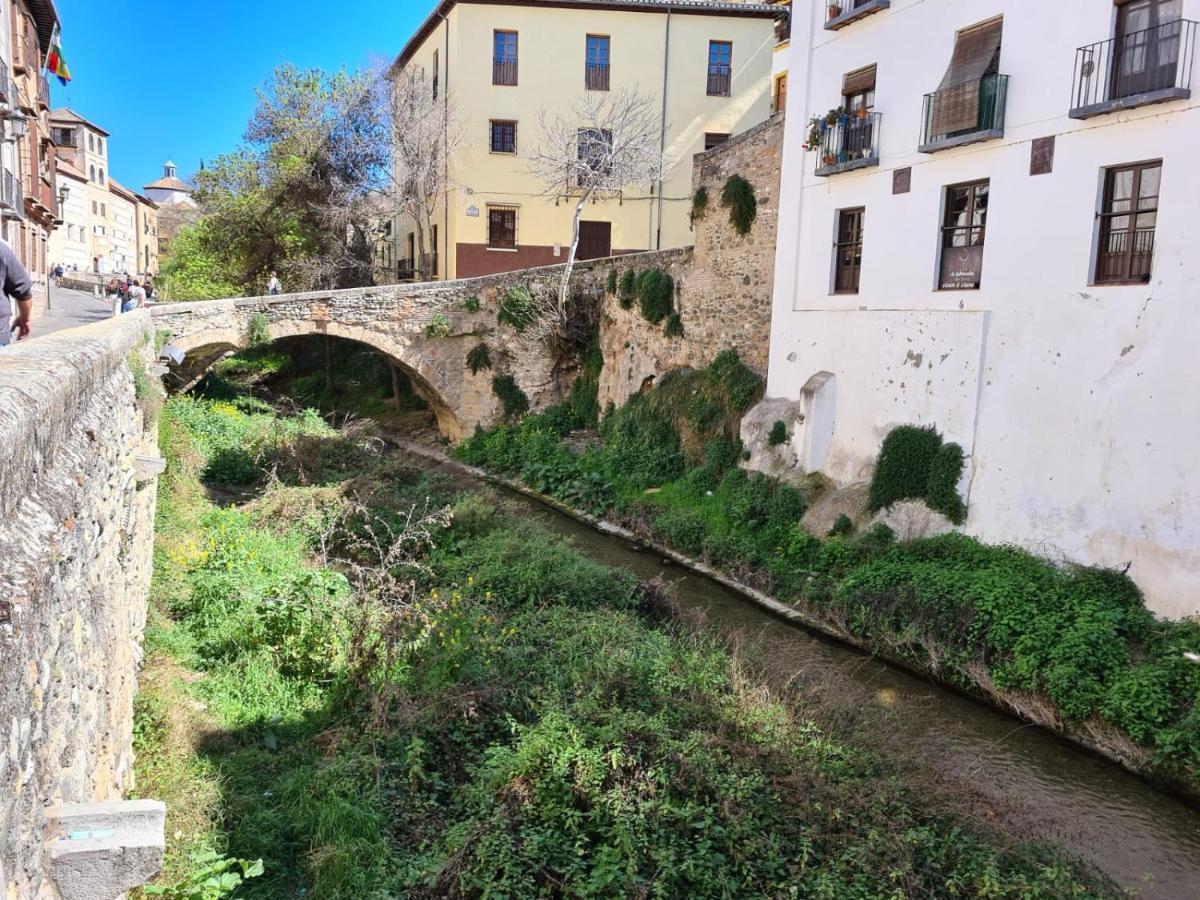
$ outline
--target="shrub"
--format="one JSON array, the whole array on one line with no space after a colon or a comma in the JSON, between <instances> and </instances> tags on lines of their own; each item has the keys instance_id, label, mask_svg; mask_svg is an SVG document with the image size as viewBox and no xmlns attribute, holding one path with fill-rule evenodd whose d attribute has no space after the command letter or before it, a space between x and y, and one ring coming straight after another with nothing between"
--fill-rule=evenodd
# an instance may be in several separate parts
<instances>
[{"instance_id":1,"label":"shrub","mask_svg":"<svg viewBox=\"0 0 1200 900\"><path fill-rule=\"evenodd\" d=\"M879 521L858 538L858 544L875 553L881 553L891 547L895 542L895 531L885 523Z\"/></svg>"},{"instance_id":2,"label":"shrub","mask_svg":"<svg viewBox=\"0 0 1200 900\"><path fill-rule=\"evenodd\" d=\"M572 386L568 403L574 426L580 428L593 428L598 424L599 414L598 392L599 382L597 377L590 375L580 375Z\"/></svg>"},{"instance_id":3,"label":"shrub","mask_svg":"<svg viewBox=\"0 0 1200 900\"><path fill-rule=\"evenodd\" d=\"M474 313L479 312L481 308L481 302L478 296L472 295L465 298L462 303L463 307L467 312Z\"/></svg>"},{"instance_id":4,"label":"shrub","mask_svg":"<svg viewBox=\"0 0 1200 900\"><path fill-rule=\"evenodd\" d=\"M634 394L623 407L605 418L600 428L605 442L606 467L611 478L638 489L665 484L681 475L684 468L684 458L680 448L679 434L671 418L653 407L644 394Z\"/></svg>"},{"instance_id":5,"label":"shrub","mask_svg":"<svg viewBox=\"0 0 1200 900\"><path fill-rule=\"evenodd\" d=\"M498 313L498 323L509 325L520 333L531 324L536 316L532 298L528 290L521 286L511 286L502 297Z\"/></svg>"},{"instance_id":6,"label":"shrub","mask_svg":"<svg viewBox=\"0 0 1200 900\"><path fill-rule=\"evenodd\" d=\"M698 392L689 399L687 407L687 421L700 432L710 432L720 423L724 415L724 411L720 403L703 392Z\"/></svg>"},{"instance_id":7,"label":"shrub","mask_svg":"<svg viewBox=\"0 0 1200 900\"><path fill-rule=\"evenodd\" d=\"M763 383L762 379L742 363L736 349L727 349L718 354L706 371L710 382L721 389L732 411L742 413L754 404L761 394Z\"/></svg>"},{"instance_id":8,"label":"shrub","mask_svg":"<svg viewBox=\"0 0 1200 900\"><path fill-rule=\"evenodd\" d=\"M528 397L518 386L514 377L506 374L494 376L492 382L493 392L501 401L506 417L513 418L518 417L528 411L529 407Z\"/></svg>"},{"instance_id":9,"label":"shrub","mask_svg":"<svg viewBox=\"0 0 1200 900\"><path fill-rule=\"evenodd\" d=\"M620 279L618 295L619 304L622 308L627 310L631 308L638 295L638 277L636 271L632 268L624 271Z\"/></svg>"},{"instance_id":10,"label":"shrub","mask_svg":"<svg viewBox=\"0 0 1200 900\"><path fill-rule=\"evenodd\" d=\"M747 180L740 175L735 174L728 179L723 187L721 201L723 206L729 209L731 224L739 235L745 236L749 233L757 214L757 202L753 188Z\"/></svg>"},{"instance_id":11,"label":"shrub","mask_svg":"<svg viewBox=\"0 0 1200 900\"><path fill-rule=\"evenodd\" d=\"M658 324L673 312L674 282L671 276L659 269L647 269L636 279L641 313L646 320L653 324Z\"/></svg>"},{"instance_id":12,"label":"shrub","mask_svg":"<svg viewBox=\"0 0 1200 900\"><path fill-rule=\"evenodd\" d=\"M725 474L735 467L742 451L741 440L732 440L722 437L710 441L704 445L702 464L692 469L687 475L689 483L702 491L712 491L717 488Z\"/></svg>"},{"instance_id":13,"label":"shrub","mask_svg":"<svg viewBox=\"0 0 1200 900\"><path fill-rule=\"evenodd\" d=\"M680 338L684 337L685 333L684 327L680 316L678 312L673 312L667 317L664 329L664 336L671 338Z\"/></svg>"},{"instance_id":14,"label":"shrub","mask_svg":"<svg viewBox=\"0 0 1200 900\"><path fill-rule=\"evenodd\" d=\"M431 318L425 329L426 336L433 338L441 338L448 337L451 332L450 325L446 317L443 313L435 313Z\"/></svg>"},{"instance_id":15,"label":"shrub","mask_svg":"<svg viewBox=\"0 0 1200 900\"><path fill-rule=\"evenodd\" d=\"M689 212L689 227L694 229L694 224L705 216L709 203L709 195L706 187L702 185L693 193L691 208Z\"/></svg>"},{"instance_id":16,"label":"shrub","mask_svg":"<svg viewBox=\"0 0 1200 900\"><path fill-rule=\"evenodd\" d=\"M466 359L466 365L472 374L478 374L478 372L486 369L490 370L492 366L489 349L486 343L480 342L468 352Z\"/></svg>"},{"instance_id":17,"label":"shrub","mask_svg":"<svg viewBox=\"0 0 1200 900\"><path fill-rule=\"evenodd\" d=\"M675 508L665 512L654 521L655 528L670 546L690 556L699 555L703 550L705 540L708 534L708 525L700 514L693 510L685 508Z\"/></svg>"},{"instance_id":18,"label":"shrub","mask_svg":"<svg viewBox=\"0 0 1200 900\"><path fill-rule=\"evenodd\" d=\"M848 515L843 513L838 515L828 532L827 537L845 537L853 533L854 527L853 522Z\"/></svg>"},{"instance_id":19,"label":"shrub","mask_svg":"<svg viewBox=\"0 0 1200 900\"><path fill-rule=\"evenodd\" d=\"M870 485L868 505L870 510L877 511L905 499L923 499L927 494L932 463L942 445L942 438L933 426L922 427L909 425L894 428L884 440Z\"/></svg>"},{"instance_id":20,"label":"shrub","mask_svg":"<svg viewBox=\"0 0 1200 900\"><path fill-rule=\"evenodd\" d=\"M926 491L926 500L929 507L944 514L956 525L961 525L966 517L966 508L958 491L958 486L964 466L964 457L962 447L956 443L950 442L942 445L931 460Z\"/></svg>"},{"instance_id":21,"label":"shrub","mask_svg":"<svg viewBox=\"0 0 1200 900\"><path fill-rule=\"evenodd\" d=\"M263 312L256 312L251 315L247 329L247 340L250 347L260 347L270 343L269 320Z\"/></svg>"},{"instance_id":22,"label":"shrub","mask_svg":"<svg viewBox=\"0 0 1200 900\"><path fill-rule=\"evenodd\" d=\"M618 284L618 276L616 268L611 268L608 272L606 282L606 291L610 294L614 294L617 292Z\"/></svg>"},{"instance_id":23,"label":"shrub","mask_svg":"<svg viewBox=\"0 0 1200 900\"><path fill-rule=\"evenodd\" d=\"M776 420L773 424L768 436L768 445L772 447L776 447L785 443L789 437L786 425L782 420Z\"/></svg>"}]
</instances>

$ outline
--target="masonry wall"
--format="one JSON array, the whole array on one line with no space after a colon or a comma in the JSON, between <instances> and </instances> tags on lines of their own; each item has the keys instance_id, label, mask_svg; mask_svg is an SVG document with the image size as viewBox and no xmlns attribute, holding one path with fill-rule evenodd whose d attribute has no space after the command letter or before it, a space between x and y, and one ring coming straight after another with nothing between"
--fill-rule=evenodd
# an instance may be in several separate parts
<instances>
[{"instance_id":1,"label":"masonry wall","mask_svg":"<svg viewBox=\"0 0 1200 900\"><path fill-rule=\"evenodd\" d=\"M43 868L44 807L49 804L119 799L132 785L132 710L151 569L156 488L152 474L138 458L157 458L154 434L135 401L130 355L149 356L153 350L146 342L149 314L137 313L0 350L0 407L4 412L3 464L0 468L0 544L5 558L0 573L0 892L6 900L58 897Z\"/></svg>"},{"instance_id":2,"label":"masonry wall","mask_svg":"<svg viewBox=\"0 0 1200 900\"><path fill-rule=\"evenodd\" d=\"M600 384L600 405L619 404L648 381L680 367L703 368L722 350L735 347L749 367L766 375L770 333L781 154L784 130L782 116L775 116L712 150L694 156L692 192L704 186L709 196L707 212L693 223L695 247L681 251L637 255L595 264L597 268L664 268L676 281L676 303L684 328L683 337L668 338L661 327L645 321L636 305L624 311L614 296L605 299L600 338L606 361ZM756 192L757 215L749 234L742 236L730 225L729 212L719 202L726 180L735 173L748 180Z\"/></svg>"}]
</instances>

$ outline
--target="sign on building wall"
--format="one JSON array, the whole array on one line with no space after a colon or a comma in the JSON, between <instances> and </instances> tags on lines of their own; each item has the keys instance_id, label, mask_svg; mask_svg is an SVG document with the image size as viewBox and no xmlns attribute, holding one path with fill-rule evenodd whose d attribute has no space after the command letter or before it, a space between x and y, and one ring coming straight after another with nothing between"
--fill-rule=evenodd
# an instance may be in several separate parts
<instances>
[{"instance_id":1,"label":"sign on building wall","mask_svg":"<svg viewBox=\"0 0 1200 900\"><path fill-rule=\"evenodd\" d=\"M947 247L943 249L940 290L958 290L977 289L981 282L981 273L984 249L982 245L961 247Z\"/></svg>"}]
</instances>

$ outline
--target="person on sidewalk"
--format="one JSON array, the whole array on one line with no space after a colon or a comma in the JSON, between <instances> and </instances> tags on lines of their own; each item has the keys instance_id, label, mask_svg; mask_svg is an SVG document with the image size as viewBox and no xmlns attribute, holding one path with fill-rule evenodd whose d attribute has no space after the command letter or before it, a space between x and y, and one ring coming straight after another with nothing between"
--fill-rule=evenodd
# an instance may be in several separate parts
<instances>
[{"instance_id":1,"label":"person on sidewalk","mask_svg":"<svg viewBox=\"0 0 1200 900\"><path fill-rule=\"evenodd\" d=\"M134 280L130 286L128 291L127 298L122 302L121 313L127 313L146 306L146 293L139 281Z\"/></svg>"},{"instance_id":2,"label":"person on sidewalk","mask_svg":"<svg viewBox=\"0 0 1200 900\"><path fill-rule=\"evenodd\" d=\"M18 341L28 337L31 331L33 282L28 272L9 245L0 240L0 315L0 349L12 343L14 333ZM12 314L11 301L15 302L17 310L16 319Z\"/></svg>"},{"instance_id":3,"label":"person on sidewalk","mask_svg":"<svg viewBox=\"0 0 1200 900\"><path fill-rule=\"evenodd\" d=\"M268 294L272 296L280 295L282 291L281 283L275 271L271 271L268 286Z\"/></svg>"}]
</instances>

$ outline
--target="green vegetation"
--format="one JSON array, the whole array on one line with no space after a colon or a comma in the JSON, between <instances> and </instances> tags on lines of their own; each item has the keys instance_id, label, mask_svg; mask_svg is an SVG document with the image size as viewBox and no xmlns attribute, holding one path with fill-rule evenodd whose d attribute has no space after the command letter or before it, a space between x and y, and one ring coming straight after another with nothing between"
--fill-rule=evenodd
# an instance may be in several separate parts
<instances>
[{"instance_id":1,"label":"green vegetation","mask_svg":"<svg viewBox=\"0 0 1200 900\"><path fill-rule=\"evenodd\" d=\"M768 445L772 447L776 447L786 443L789 438L788 430L785 423L781 420L776 420L773 424L768 435Z\"/></svg>"},{"instance_id":2,"label":"green vegetation","mask_svg":"<svg viewBox=\"0 0 1200 900\"><path fill-rule=\"evenodd\" d=\"M620 280L618 294L619 305L624 309L629 310L638 296L638 276L636 270L629 268L622 273Z\"/></svg>"},{"instance_id":3,"label":"green vegetation","mask_svg":"<svg viewBox=\"0 0 1200 900\"><path fill-rule=\"evenodd\" d=\"M256 312L250 316L247 331L247 340L250 347L255 348L266 346L271 340L269 329L269 322L265 314L261 312Z\"/></svg>"},{"instance_id":4,"label":"green vegetation","mask_svg":"<svg viewBox=\"0 0 1200 900\"><path fill-rule=\"evenodd\" d=\"M465 298L462 303L464 310L471 313L478 313L481 309L481 302L479 296L472 295Z\"/></svg>"},{"instance_id":5,"label":"green vegetation","mask_svg":"<svg viewBox=\"0 0 1200 900\"><path fill-rule=\"evenodd\" d=\"M520 388L512 375L495 375L492 380L493 393L500 399L506 416L510 418L520 416L529 410L529 401L527 396Z\"/></svg>"},{"instance_id":6,"label":"green vegetation","mask_svg":"<svg viewBox=\"0 0 1200 900\"><path fill-rule=\"evenodd\" d=\"M176 399L168 406L161 435L168 466L160 501L147 697L138 697L139 789L169 801L166 897L210 898L193 887L210 877L251 875L237 895L251 899L475 896L852 897L911 896L1114 897L1110 888L1048 851L996 839L933 807L876 758L814 720L815 711L771 700L718 645L673 623L661 588L601 567L489 495L463 491L383 455L362 433L332 433L310 416L268 422L255 402L237 395L230 400ZM269 447L273 461L259 469L260 494L241 507L217 508L204 496L200 475L245 442ZM736 515L774 516L758 506L772 491L730 482L724 499L742 504ZM202 717L187 741L176 733L190 717ZM539 440L522 422L521 442Z\"/></svg>"},{"instance_id":7,"label":"green vegetation","mask_svg":"<svg viewBox=\"0 0 1200 900\"><path fill-rule=\"evenodd\" d=\"M679 312L671 312L667 318L664 327L664 335L671 338L681 338L685 336L685 330Z\"/></svg>"},{"instance_id":8,"label":"green vegetation","mask_svg":"<svg viewBox=\"0 0 1200 900\"><path fill-rule=\"evenodd\" d=\"M443 338L448 337L451 333L451 328L447 317L442 313L435 313L431 318L425 329L426 336L433 338Z\"/></svg>"},{"instance_id":9,"label":"green vegetation","mask_svg":"<svg viewBox=\"0 0 1200 900\"><path fill-rule=\"evenodd\" d=\"M705 217L709 203L709 196L707 188L702 185L693 193L691 208L689 212L689 224L692 229L696 222Z\"/></svg>"},{"instance_id":10,"label":"green vegetation","mask_svg":"<svg viewBox=\"0 0 1200 900\"><path fill-rule=\"evenodd\" d=\"M723 187L721 199L722 206L729 210L730 223L738 234L743 236L748 235L757 216L757 200L752 185L740 175L734 174L728 179Z\"/></svg>"},{"instance_id":11,"label":"green vegetation","mask_svg":"<svg viewBox=\"0 0 1200 900\"><path fill-rule=\"evenodd\" d=\"M1136 743L1146 754L1148 768L1194 785L1200 782L1200 668L1183 655L1200 651L1200 623L1156 621L1132 582L1121 572L1060 566L1015 548L988 546L959 534L898 544L891 529L881 523L854 537L850 517L840 516L824 540L796 527L810 498L794 488L736 468L743 450L736 438L738 417L761 394L761 382L728 350L702 372L669 374L650 392L637 394L601 420L600 439L581 451L569 451L559 440L570 414L556 409L525 417L519 424L478 434L457 450L462 459L525 483L576 508L602 516L734 574L851 632L872 648L903 657L969 689L1021 708L1047 708L1043 721L1056 725L1056 716L1109 748ZM886 438L871 488L871 505L877 508L908 497L923 498L957 522L965 512L956 490L963 463L961 447L944 443L934 428L897 428Z\"/></svg>"},{"instance_id":12,"label":"green vegetation","mask_svg":"<svg viewBox=\"0 0 1200 900\"><path fill-rule=\"evenodd\" d=\"M661 322L673 312L674 288L674 280L669 274L659 269L646 269L637 276L637 290L641 314L649 323L656 324Z\"/></svg>"},{"instance_id":13,"label":"green vegetation","mask_svg":"<svg viewBox=\"0 0 1200 900\"><path fill-rule=\"evenodd\" d=\"M618 287L618 274L616 268L611 268L608 272L606 280L606 291L610 294L616 294Z\"/></svg>"},{"instance_id":14,"label":"green vegetation","mask_svg":"<svg viewBox=\"0 0 1200 900\"><path fill-rule=\"evenodd\" d=\"M923 499L931 509L941 512L957 525L966 519L966 508L956 488L965 464L962 449L958 444L944 444L941 436L933 426L899 426L890 432L883 443L869 490L869 508L874 512L902 500Z\"/></svg>"},{"instance_id":15,"label":"green vegetation","mask_svg":"<svg viewBox=\"0 0 1200 900\"><path fill-rule=\"evenodd\" d=\"M492 363L489 349L486 343L480 342L467 354L466 361L467 367L474 375L483 370L490 370L492 367Z\"/></svg>"},{"instance_id":16,"label":"green vegetation","mask_svg":"<svg viewBox=\"0 0 1200 900\"><path fill-rule=\"evenodd\" d=\"M501 299L498 315L498 323L507 324L515 330L521 332L533 322L536 315L533 304L532 298L527 289L520 286L511 286L505 293Z\"/></svg>"}]
</instances>

